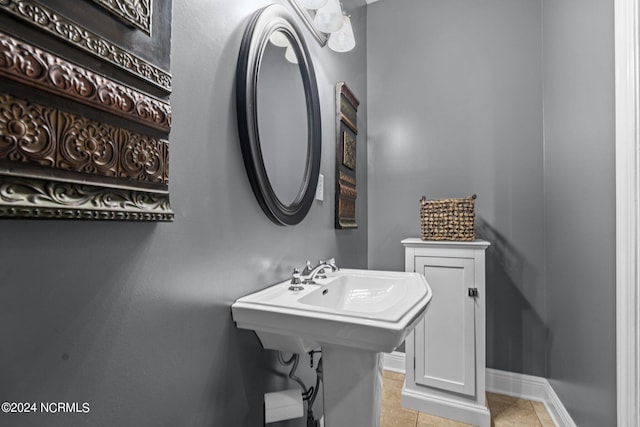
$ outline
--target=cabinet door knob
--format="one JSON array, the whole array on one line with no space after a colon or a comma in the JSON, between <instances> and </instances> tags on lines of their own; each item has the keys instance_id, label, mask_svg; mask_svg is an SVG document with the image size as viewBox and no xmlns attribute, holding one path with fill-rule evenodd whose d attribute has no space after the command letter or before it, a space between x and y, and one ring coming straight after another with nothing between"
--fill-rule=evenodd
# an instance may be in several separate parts
<instances>
[{"instance_id":1,"label":"cabinet door knob","mask_svg":"<svg viewBox=\"0 0 640 427\"><path fill-rule=\"evenodd\" d=\"M476 288L468 288L468 296L471 297L478 297L478 289Z\"/></svg>"}]
</instances>

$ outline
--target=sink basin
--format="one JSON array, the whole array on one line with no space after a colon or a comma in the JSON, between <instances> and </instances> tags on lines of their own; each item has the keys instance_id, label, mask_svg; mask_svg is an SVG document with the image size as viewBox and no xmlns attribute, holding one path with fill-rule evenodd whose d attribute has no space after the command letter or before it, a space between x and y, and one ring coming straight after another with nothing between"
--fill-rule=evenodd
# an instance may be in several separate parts
<instances>
[{"instance_id":1,"label":"sink basin","mask_svg":"<svg viewBox=\"0 0 640 427\"><path fill-rule=\"evenodd\" d=\"M329 274L314 285L305 285L302 291L290 291L288 280L239 299L232 306L232 316L238 328L254 330L265 349L303 353L322 347L324 411L325 427L378 427L379 423L381 387L382 386L380 352L391 352L401 343L423 317L432 292L423 275L414 273L343 269Z\"/></svg>"},{"instance_id":2,"label":"sink basin","mask_svg":"<svg viewBox=\"0 0 640 427\"><path fill-rule=\"evenodd\" d=\"M411 300L409 293L413 290L420 293L420 289L410 283L415 277L399 277L387 273L374 275L357 272L355 273L338 275L335 279L299 299L300 303L311 305L310 310L320 310L328 312L348 314L356 317L373 318L380 320L393 321L399 320L411 306L401 304L405 298L407 302L417 304L419 300Z\"/></svg>"},{"instance_id":3,"label":"sink basin","mask_svg":"<svg viewBox=\"0 0 640 427\"><path fill-rule=\"evenodd\" d=\"M424 276L416 273L342 269L328 274L326 279L318 279L316 285L304 285L304 290L295 292L288 289L290 284L288 280L237 300L232 306L232 314L238 328L254 330L260 339L264 348L301 353L323 346L354 348L376 352L390 352L400 345L422 317L432 294Z\"/></svg>"}]
</instances>

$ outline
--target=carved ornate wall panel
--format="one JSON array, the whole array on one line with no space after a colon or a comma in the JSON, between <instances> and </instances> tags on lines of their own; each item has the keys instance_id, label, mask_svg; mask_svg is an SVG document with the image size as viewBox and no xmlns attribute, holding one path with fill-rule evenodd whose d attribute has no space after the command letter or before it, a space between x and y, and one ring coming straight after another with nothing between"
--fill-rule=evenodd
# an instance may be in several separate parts
<instances>
[{"instance_id":1,"label":"carved ornate wall panel","mask_svg":"<svg viewBox=\"0 0 640 427\"><path fill-rule=\"evenodd\" d=\"M81 9L75 19L87 13L87 23L77 22L53 8L69 11L69 1L51 0L45 5L29 0L0 0L0 139L0 217L171 221L173 217L169 201L169 136L171 125L171 108L167 97L171 89L171 79L168 69L168 58L144 58L120 45L123 39L141 37L130 32L139 32L146 38L151 37L153 0L97 0L70 3ZM148 23L133 29L130 21L114 34L100 34L102 28L89 29L96 12L119 22L140 18ZM171 13L164 0L159 12ZM167 16L163 20L166 29Z\"/></svg>"},{"instance_id":2,"label":"carved ornate wall panel","mask_svg":"<svg viewBox=\"0 0 640 427\"><path fill-rule=\"evenodd\" d=\"M170 130L171 113L169 103L150 96L134 89L122 85L108 78L101 76L86 69L0 32L0 74L6 77L38 88L121 116L130 120L134 120L166 132Z\"/></svg>"},{"instance_id":3,"label":"carved ornate wall panel","mask_svg":"<svg viewBox=\"0 0 640 427\"><path fill-rule=\"evenodd\" d=\"M0 10L36 27L52 36L86 52L91 55L108 62L168 92L171 91L171 75L152 63L121 47L86 27L56 12L51 8L32 0L0 0Z\"/></svg>"},{"instance_id":4,"label":"carved ornate wall panel","mask_svg":"<svg viewBox=\"0 0 640 427\"><path fill-rule=\"evenodd\" d=\"M91 0L112 13L118 17L124 22L128 24L136 27L142 30L148 34L152 34L151 33L152 4L150 0Z\"/></svg>"},{"instance_id":5,"label":"carved ornate wall panel","mask_svg":"<svg viewBox=\"0 0 640 427\"><path fill-rule=\"evenodd\" d=\"M336 98L337 120L336 127L337 131L336 152L336 175L335 180L336 184L335 199L336 206L335 219L335 228L340 229L357 228L356 213L357 185L356 176L356 139L358 131L357 126L357 109L359 105L359 101L344 82L336 84Z\"/></svg>"}]
</instances>

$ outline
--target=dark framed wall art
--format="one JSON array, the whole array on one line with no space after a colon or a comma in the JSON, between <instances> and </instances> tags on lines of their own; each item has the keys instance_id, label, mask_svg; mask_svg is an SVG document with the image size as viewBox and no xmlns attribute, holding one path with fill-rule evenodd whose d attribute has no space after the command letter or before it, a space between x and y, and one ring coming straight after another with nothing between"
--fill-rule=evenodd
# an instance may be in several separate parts
<instances>
[{"instance_id":1,"label":"dark framed wall art","mask_svg":"<svg viewBox=\"0 0 640 427\"><path fill-rule=\"evenodd\" d=\"M357 228L356 211L357 187L356 175L357 123L357 112L359 101L344 82L336 84L336 121L337 138L336 145L336 172L335 181L336 185L335 196L335 229L348 229Z\"/></svg>"},{"instance_id":2,"label":"dark framed wall art","mask_svg":"<svg viewBox=\"0 0 640 427\"><path fill-rule=\"evenodd\" d=\"M0 218L42 218L169 221L173 219L169 198L169 137L171 126L171 107L169 101L171 90L170 59L171 24L171 0L52 0L45 2L30 0L0 0Z\"/></svg>"}]
</instances>

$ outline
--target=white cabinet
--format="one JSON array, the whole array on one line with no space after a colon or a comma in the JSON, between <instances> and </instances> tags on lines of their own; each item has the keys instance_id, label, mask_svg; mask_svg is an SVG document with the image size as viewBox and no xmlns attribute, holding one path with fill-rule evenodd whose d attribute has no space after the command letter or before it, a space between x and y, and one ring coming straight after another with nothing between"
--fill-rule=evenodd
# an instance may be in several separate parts
<instances>
[{"instance_id":1,"label":"white cabinet","mask_svg":"<svg viewBox=\"0 0 640 427\"><path fill-rule=\"evenodd\" d=\"M486 357L485 332L485 251L489 244L485 241L459 242L423 241L417 237L401 241L405 248L405 270L423 273L433 291L433 297L427 308L426 315L406 341L406 377L402 395L402 405L408 408L482 427L490 427L490 414L485 402L485 361Z\"/></svg>"}]
</instances>

